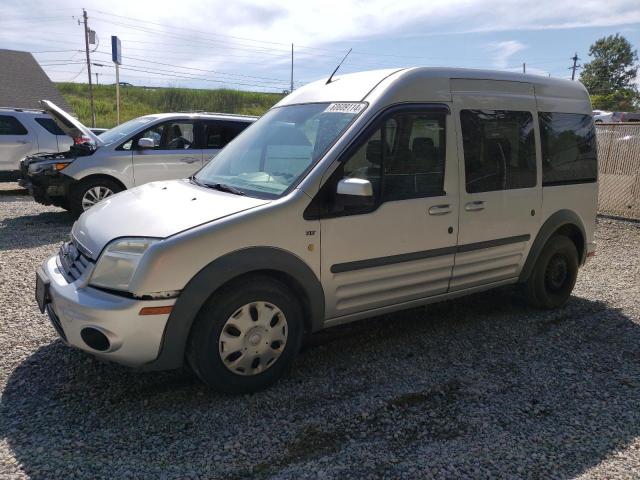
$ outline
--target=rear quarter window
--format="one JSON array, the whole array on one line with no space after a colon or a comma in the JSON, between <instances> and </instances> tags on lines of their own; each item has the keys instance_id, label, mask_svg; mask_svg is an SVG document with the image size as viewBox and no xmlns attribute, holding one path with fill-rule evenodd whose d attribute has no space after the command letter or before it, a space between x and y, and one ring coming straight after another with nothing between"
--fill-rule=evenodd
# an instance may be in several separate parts
<instances>
[{"instance_id":1,"label":"rear quarter window","mask_svg":"<svg viewBox=\"0 0 640 480\"><path fill-rule=\"evenodd\" d=\"M0 115L0 135L26 135L28 132L26 128L19 121L16 117L8 115Z\"/></svg>"},{"instance_id":2,"label":"rear quarter window","mask_svg":"<svg viewBox=\"0 0 640 480\"><path fill-rule=\"evenodd\" d=\"M597 152L595 127L591 116L581 114L540 112L539 116L541 140L543 176L543 186L595 182L597 178Z\"/></svg>"},{"instance_id":3,"label":"rear quarter window","mask_svg":"<svg viewBox=\"0 0 640 480\"><path fill-rule=\"evenodd\" d=\"M210 121L205 123L205 149L218 149L222 148L251 124L248 122L220 122Z\"/></svg>"},{"instance_id":4,"label":"rear quarter window","mask_svg":"<svg viewBox=\"0 0 640 480\"><path fill-rule=\"evenodd\" d=\"M53 119L47 118L36 118L35 121L46 130L50 133L54 135L66 135L55 122Z\"/></svg>"}]
</instances>

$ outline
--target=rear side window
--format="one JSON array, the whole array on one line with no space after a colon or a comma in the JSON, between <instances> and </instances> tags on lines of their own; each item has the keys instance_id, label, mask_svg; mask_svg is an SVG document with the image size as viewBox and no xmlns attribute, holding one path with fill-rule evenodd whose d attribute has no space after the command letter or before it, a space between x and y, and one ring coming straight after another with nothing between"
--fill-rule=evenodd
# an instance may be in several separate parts
<instances>
[{"instance_id":1,"label":"rear side window","mask_svg":"<svg viewBox=\"0 0 640 480\"><path fill-rule=\"evenodd\" d=\"M233 123L227 122L205 122L205 149L221 149L241 132L250 125L246 122L237 122Z\"/></svg>"},{"instance_id":2,"label":"rear side window","mask_svg":"<svg viewBox=\"0 0 640 480\"><path fill-rule=\"evenodd\" d=\"M539 117L541 138L543 186L549 186L576 183L595 182L597 177L597 157L595 128L592 117L588 115L563 113L550 113L540 112Z\"/></svg>"},{"instance_id":3,"label":"rear side window","mask_svg":"<svg viewBox=\"0 0 640 480\"><path fill-rule=\"evenodd\" d=\"M26 135L28 132L26 128L13 116L5 115L0 115L0 135Z\"/></svg>"},{"instance_id":4,"label":"rear side window","mask_svg":"<svg viewBox=\"0 0 640 480\"><path fill-rule=\"evenodd\" d=\"M465 167L466 192L475 193L513 189L530 188L536 186L536 160L533 116L531 112L523 111L488 110L462 110L460 114Z\"/></svg>"},{"instance_id":5,"label":"rear side window","mask_svg":"<svg viewBox=\"0 0 640 480\"><path fill-rule=\"evenodd\" d=\"M54 135L66 135L58 126L53 119L45 118L36 118L35 121L39 124L46 130L50 133Z\"/></svg>"}]
</instances>

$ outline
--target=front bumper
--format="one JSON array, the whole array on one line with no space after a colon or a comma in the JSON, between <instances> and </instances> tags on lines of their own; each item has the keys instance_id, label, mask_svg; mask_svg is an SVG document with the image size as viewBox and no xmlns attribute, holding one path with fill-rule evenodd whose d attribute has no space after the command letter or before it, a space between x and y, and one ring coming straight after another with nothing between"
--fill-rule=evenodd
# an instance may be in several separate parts
<instances>
[{"instance_id":1,"label":"front bumper","mask_svg":"<svg viewBox=\"0 0 640 480\"><path fill-rule=\"evenodd\" d=\"M64 207L68 206L68 195L72 186L76 180L58 171L50 172L42 172L31 175L28 171L28 165L23 161L20 172L20 178L18 182L22 187L27 189L37 202L46 205L54 205Z\"/></svg>"},{"instance_id":2,"label":"front bumper","mask_svg":"<svg viewBox=\"0 0 640 480\"><path fill-rule=\"evenodd\" d=\"M157 358L169 314L147 315L138 315L142 307L156 307L173 305L177 299L153 300L138 300L108 293L86 285L88 272L70 284L61 272L56 255L43 262L42 271L49 281L48 299L45 308L54 327L64 341L69 345L90 353L99 358L134 367L141 367ZM105 335L109 340L109 349L102 351L96 350L85 342L87 329L94 329ZM83 339L83 330L85 330L85 339Z\"/></svg>"}]
</instances>

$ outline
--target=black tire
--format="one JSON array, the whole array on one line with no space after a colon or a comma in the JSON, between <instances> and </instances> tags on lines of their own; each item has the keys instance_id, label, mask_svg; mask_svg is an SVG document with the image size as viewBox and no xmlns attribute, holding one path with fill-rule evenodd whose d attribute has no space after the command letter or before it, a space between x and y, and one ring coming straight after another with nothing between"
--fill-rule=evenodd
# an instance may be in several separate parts
<instances>
[{"instance_id":1,"label":"black tire","mask_svg":"<svg viewBox=\"0 0 640 480\"><path fill-rule=\"evenodd\" d=\"M576 282L579 265L578 252L572 240L565 236L555 235L549 239L538 258L529 279L524 284L525 295L528 303L536 308L551 309L561 307L569 298Z\"/></svg>"},{"instance_id":2,"label":"black tire","mask_svg":"<svg viewBox=\"0 0 640 480\"><path fill-rule=\"evenodd\" d=\"M258 275L241 279L221 289L210 298L199 313L192 328L187 349L187 360L192 369L204 383L214 390L230 393L245 393L257 391L268 387L277 381L291 365L301 346L304 330L302 310L298 301L285 284L268 276ZM281 353L264 371L249 376L236 373L226 366L221 356L219 340L228 320L243 307L254 302L265 302L274 306L284 315L287 332L286 342Z\"/></svg>"},{"instance_id":3,"label":"black tire","mask_svg":"<svg viewBox=\"0 0 640 480\"><path fill-rule=\"evenodd\" d=\"M88 191L97 187L103 187L109 189L114 194L123 190L121 184L114 180L106 177L97 177L82 180L72 188L69 197L69 211L77 217L81 215L86 210L83 206L83 198Z\"/></svg>"}]
</instances>

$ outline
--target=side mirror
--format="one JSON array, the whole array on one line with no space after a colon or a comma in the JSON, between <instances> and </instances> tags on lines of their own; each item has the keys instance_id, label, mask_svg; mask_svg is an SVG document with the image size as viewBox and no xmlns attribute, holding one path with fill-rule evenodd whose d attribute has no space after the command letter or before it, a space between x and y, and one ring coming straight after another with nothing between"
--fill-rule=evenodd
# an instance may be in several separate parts
<instances>
[{"instance_id":1,"label":"side mirror","mask_svg":"<svg viewBox=\"0 0 640 480\"><path fill-rule=\"evenodd\" d=\"M337 183L337 198L340 205L346 208L353 207L370 207L374 205L373 186L369 180L357 178L344 178Z\"/></svg>"},{"instance_id":2,"label":"side mirror","mask_svg":"<svg viewBox=\"0 0 640 480\"><path fill-rule=\"evenodd\" d=\"M155 141L151 138L140 138L137 144L138 148L144 149L153 148L155 147Z\"/></svg>"}]
</instances>

